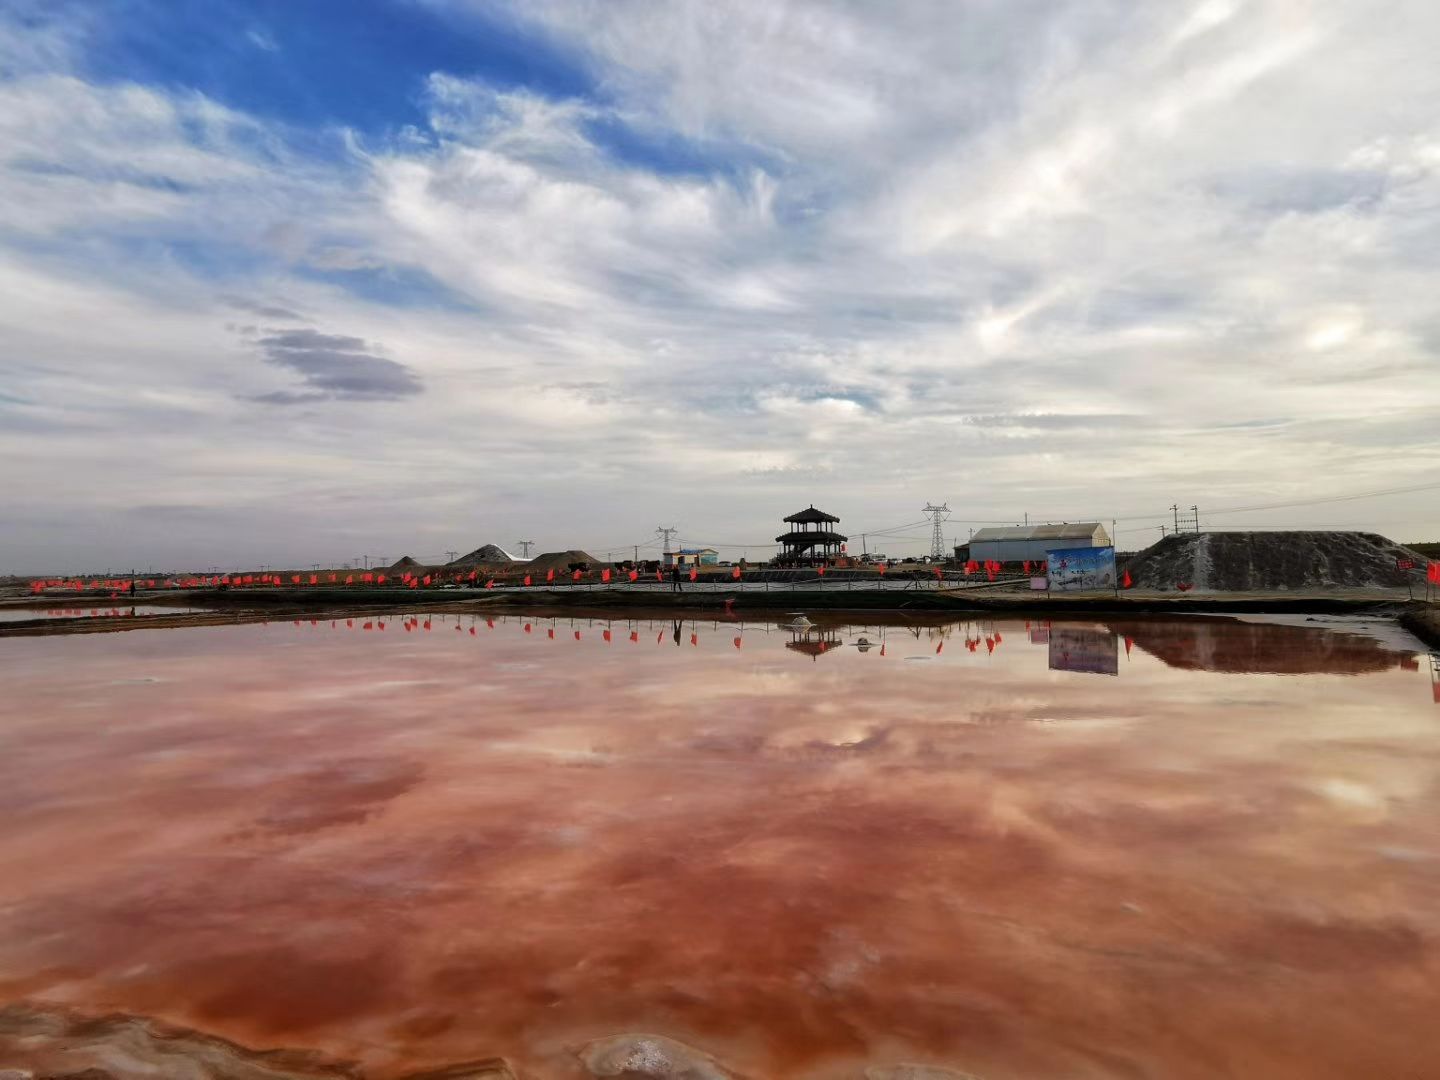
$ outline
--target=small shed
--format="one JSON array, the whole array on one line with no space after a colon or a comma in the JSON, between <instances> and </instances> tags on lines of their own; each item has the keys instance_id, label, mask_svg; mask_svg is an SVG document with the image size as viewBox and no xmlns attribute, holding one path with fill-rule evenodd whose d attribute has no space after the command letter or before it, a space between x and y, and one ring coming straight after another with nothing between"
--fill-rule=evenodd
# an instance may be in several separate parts
<instances>
[{"instance_id":1,"label":"small shed","mask_svg":"<svg viewBox=\"0 0 1440 1080\"><path fill-rule=\"evenodd\" d=\"M992 561L1002 563L1045 562L1047 551L1080 548L1109 547L1113 541L1099 522L1082 522L1025 526L983 528L973 535L968 546L968 559L980 562Z\"/></svg>"},{"instance_id":2,"label":"small shed","mask_svg":"<svg viewBox=\"0 0 1440 1080\"><path fill-rule=\"evenodd\" d=\"M719 560L719 553L716 549L708 548L683 548L676 552L664 552L664 565L669 566L697 566L716 565Z\"/></svg>"}]
</instances>

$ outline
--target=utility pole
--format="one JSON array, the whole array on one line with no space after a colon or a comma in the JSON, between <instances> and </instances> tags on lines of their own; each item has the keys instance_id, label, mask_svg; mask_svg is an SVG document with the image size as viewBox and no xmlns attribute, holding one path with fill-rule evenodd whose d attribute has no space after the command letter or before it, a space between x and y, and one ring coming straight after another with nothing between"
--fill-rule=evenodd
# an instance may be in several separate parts
<instances>
[{"instance_id":1,"label":"utility pole","mask_svg":"<svg viewBox=\"0 0 1440 1080\"><path fill-rule=\"evenodd\" d=\"M1172 512L1174 516L1173 524L1175 533L1179 533L1178 505L1172 503Z\"/></svg>"},{"instance_id":2,"label":"utility pole","mask_svg":"<svg viewBox=\"0 0 1440 1080\"><path fill-rule=\"evenodd\" d=\"M362 568L368 570L368 555L363 555L356 558L360 561L362 561Z\"/></svg>"},{"instance_id":3,"label":"utility pole","mask_svg":"<svg viewBox=\"0 0 1440 1080\"><path fill-rule=\"evenodd\" d=\"M516 542L516 546L521 547L523 559L529 559L530 548L536 543L532 540L521 540Z\"/></svg>"},{"instance_id":4,"label":"utility pole","mask_svg":"<svg viewBox=\"0 0 1440 1080\"><path fill-rule=\"evenodd\" d=\"M455 559L458 554L458 552L451 550L445 552L446 553L450 562L454 562Z\"/></svg>"},{"instance_id":5,"label":"utility pole","mask_svg":"<svg viewBox=\"0 0 1440 1080\"><path fill-rule=\"evenodd\" d=\"M1198 506L1192 505L1191 510L1193 515L1194 527L1196 534L1200 532L1199 527Z\"/></svg>"},{"instance_id":6,"label":"utility pole","mask_svg":"<svg viewBox=\"0 0 1440 1080\"><path fill-rule=\"evenodd\" d=\"M927 503L923 511L932 517L931 557L937 561L943 560L945 543L943 532L943 523L950 510L947 504L935 505Z\"/></svg>"}]
</instances>

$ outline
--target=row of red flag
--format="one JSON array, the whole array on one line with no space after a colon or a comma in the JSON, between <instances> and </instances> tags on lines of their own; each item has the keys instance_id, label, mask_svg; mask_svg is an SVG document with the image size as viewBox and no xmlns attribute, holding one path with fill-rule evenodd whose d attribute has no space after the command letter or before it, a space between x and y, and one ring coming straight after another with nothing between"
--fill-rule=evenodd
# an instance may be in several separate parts
<instances>
[{"instance_id":1,"label":"row of red flag","mask_svg":"<svg viewBox=\"0 0 1440 1080\"><path fill-rule=\"evenodd\" d=\"M40 594L52 588L79 592L104 590L116 595L137 589L224 587L260 585L316 586L322 584L352 586L358 584L384 585L388 579L384 572L367 571L340 575L334 572L284 575L272 573L171 578L121 579L43 579L31 581L31 593ZM1001 563L991 560L980 562L972 560L964 563L963 572L967 577L983 571L991 582L1004 569ZM399 583L409 588L430 587L439 579L435 574L416 575L406 572L400 575ZM1440 586L1440 562L1428 562L1425 580ZM473 570L466 574L453 575L451 581L458 583L478 581L478 572ZM615 574L610 568L599 571L599 581L610 584ZM576 569L569 574L573 582L580 582L589 576L588 572ZM1121 586L1127 590L1134 585L1128 569L1122 572ZM640 571L632 569L624 572L627 580L633 583L639 581ZM526 573L521 582L526 587L534 586L536 574ZM547 569L544 579L547 584L557 579L556 569ZM687 575L690 582L698 581L698 570L692 566ZM734 581L742 578L741 567L733 567L730 576ZM664 570L656 570L655 579L662 583L667 579ZM497 579L488 578L483 586L488 589L497 586ZM931 568L938 581L944 577L941 568ZM1031 573L1032 562L1023 563L1025 574ZM883 576L888 568L884 563L876 565ZM820 578L826 575L826 567L817 567ZM1183 591L1188 591L1192 585L1176 584Z\"/></svg>"}]
</instances>

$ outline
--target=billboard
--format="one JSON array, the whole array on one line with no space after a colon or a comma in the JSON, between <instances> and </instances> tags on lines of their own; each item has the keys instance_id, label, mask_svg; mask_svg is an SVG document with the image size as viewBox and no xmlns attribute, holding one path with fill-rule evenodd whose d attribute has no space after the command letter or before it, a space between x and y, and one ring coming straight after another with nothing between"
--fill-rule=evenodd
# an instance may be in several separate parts
<instances>
[{"instance_id":1,"label":"billboard","mask_svg":"<svg viewBox=\"0 0 1440 1080\"><path fill-rule=\"evenodd\" d=\"M1047 569L1050 590L1054 592L1113 590L1116 585L1115 551L1113 547L1094 547L1047 551Z\"/></svg>"}]
</instances>

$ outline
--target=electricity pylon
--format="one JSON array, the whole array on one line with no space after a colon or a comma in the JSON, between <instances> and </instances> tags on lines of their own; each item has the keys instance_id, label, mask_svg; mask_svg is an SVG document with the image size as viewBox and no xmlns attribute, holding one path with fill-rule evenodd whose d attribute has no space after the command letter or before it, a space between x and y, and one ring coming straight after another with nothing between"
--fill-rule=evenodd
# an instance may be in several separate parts
<instances>
[{"instance_id":1,"label":"electricity pylon","mask_svg":"<svg viewBox=\"0 0 1440 1080\"><path fill-rule=\"evenodd\" d=\"M927 503L923 511L932 517L933 527L931 545L931 558L941 562L945 557L945 544L943 532L943 523L950 510L947 504L935 505Z\"/></svg>"}]
</instances>

